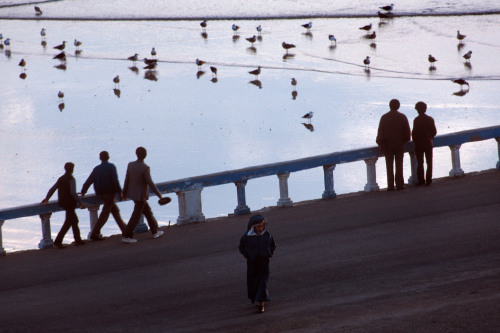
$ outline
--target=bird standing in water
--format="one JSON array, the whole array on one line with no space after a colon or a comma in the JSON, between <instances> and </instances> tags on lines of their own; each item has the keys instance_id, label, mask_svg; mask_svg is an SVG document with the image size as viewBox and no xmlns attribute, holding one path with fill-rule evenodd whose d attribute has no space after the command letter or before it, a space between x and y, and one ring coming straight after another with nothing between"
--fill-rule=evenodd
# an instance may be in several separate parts
<instances>
[{"instance_id":1,"label":"bird standing in water","mask_svg":"<svg viewBox=\"0 0 500 333\"><path fill-rule=\"evenodd\" d=\"M309 122L310 123L313 116L313 112L311 111L309 112L303 116L301 117L308 120Z\"/></svg>"},{"instance_id":2,"label":"bird standing in water","mask_svg":"<svg viewBox=\"0 0 500 333\"><path fill-rule=\"evenodd\" d=\"M217 68L213 66L210 66L210 69L213 75L213 77L217 77Z\"/></svg>"},{"instance_id":3,"label":"bird standing in water","mask_svg":"<svg viewBox=\"0 0 500 333\"><path fill-rule=\"evenodd\" d=\"M259 24L256 28L257 31L259 35L261 34L262 30L261 24L260 26Z\"/></svg>"},{"instance_id":4,"label":"bird standing in water","mask_svg":"<svg viewBox=\"0 0 500 333\"><path fill-rule=\"evenodd\" d=\"M363 62L365 66L365 68L369 68L370 62L370 58L368 55L363 61Z\"/></svg>"},{"instance_id":5,"label":"bird standing in water","mask_svg":"<svg viewBox=\"0 0 500 333\"><path fill-rule=\"evenodd\" d=\"M258 75L259 76L261 72L261 68L259 65L258 68L254 70L250 71L249 70L249 74L255 75L256 79L258 79Z\"/></svg>"},{"instance_id":6,"label":"bird standing in water","mask_svg":"<svg viewBox=\"0 0 500 333\"><path fill-rule=\"evenodd\" d=\"M23 71L23 74L26 70L25 65L26 67L26 61L23 59L22 58L18 65L21 67L22 67Z\"/></svg>"},{"instance_id":7,"label":"bird standing in water","mask_svg":"<svg viewBox=\"0 0 500 333\"><path fill-rule=\"evenodd\" d=\"M157 53L155 49L155 47L153 47L151 51L151 55L152 57L156 57Z\"/></svg>"},{"instance_id":8,"label":"bird standing in water","mask_svg":"<svg viewBox=\"0 0 500 333\"><path fill-rule=\"evenodd\" d=\"M332 45L337 43L335 42L337 41L334 35L332 34L329 35L329 40L330 40Z\"/></svg>"},{"instance_id":9,"label":"bird standing in water","mask_svg":"<svg viewBox=\"0 0 500 333\"><path fill-rule=\"evenodd\" d=\"M393 9L394 5L392 2L390 5L382 6L384 7L379 7L379 8L388 12L391 12Z\"/></svg>"},{"instance_id":10,"label":"bird standing in water","mask_svg":"<svg viewBox=\"0 0 500 333\"><path fill-rule=\"evenodd\" d=\"M359 28L361 30L370 31L372 27L372 24L371 23L369 24Z\"/></svg>"},{"instance_id":11,"label":"bird standing in water","mask_svg":"<svg viewBox=\"0 0 500 333\"><path fill-rule=\"evenodd\" d=\"M461 34L459 30L457 30L457 38L460 42L461 41L464 39L465 39L466 35Z\"/></svg>"},{"instance_id":12,"label":"bird standing in water","mask_svg":"<svg viewBox=\"0 0 500 333\"><path fill-rule=\"evenodd\" d=\"M74 39L74 46L75 46L77 51L79 51L79 48L82 44L82 42L77 40L78 39Z\"/></svg>"},{"instance_id":13,"label":"bird standing in water","mask_svg":"<svg viewBox=\"0 0 500 333\"><path fill-rule=\"evenodd\" d=\"M115 82L115 87L119 87L120 80L119 75L116 75L113 79L114 84Z\"/></svg>"},{"instance_id":14,"label":"bird standing in water","mask_svg":"<svg viewBox=\"0 0 500 333\"><path fill-rule=\"evenodd\" d=\"M252 44L252 47L253 45L256 41L256 39L257 39L255 35L254 35L251 37L245 39Z\"/></svg>"},{"instance_id":15,"label":"bird standing in water","mask_svg":"<svg viewBox=\"0 0 500 333\"><path fill-rule=\"evenodd\" d=\"M62 103L63 102L64 94L62 91L59 91L58 94L59 101Z\"/></svg>"},{"instance_id":16,"label":"bird standing in water","mask_svg":"<svg viewBox=\"0 0 500 333\"><path fill-rule=\"evenodd\" d=\"M44 40L46 36L46 29L44 28L42 28L40 32L40 33L42 40Z\"/></svg>"},{"instance_id":17,"label":"bird standing in water","mask_svg":"<svg viewBox=\"0 0 500 333\"><path fill-rule=\"evenodd\" d=\"M459 84L461 89L462 89L464 85L468 85L466 86L469 87L469 83L465 80L461 78L459 79L457 79L453 80L454 83Z\"/></svg>"},{"instance_id":18,"label":"bird standing in water","mask_svg":"<svg viewBox=\"0 0 500 333\"><path fill-rule=\"evenodd\" d=\"M39 16L43 14L42 9L41 11L40 7L36 6L34 7L35 13L38 17Z\"/></svg>"},{"instance_id":19,"label":"bird standing in water","mask_svg":"<svg viewBox=\"0 0 500 333\"><path fill-rule=\"evenodd\" d=\"M428 60L432 67L433 65L434 67L434 64L437 60L435 57L429 54L428 59Z\"/></svg>"},{"instance_id":20,"label":"bird standing in water","mask_svg":"<svg viewBox=\"0 0 500 333\"><path fill-rule=\"evenodd\" d=\"M291 84L294 90L296 89L297 82L298 81L294 78L291 79Z\"/></svg>"},{"instance_id":21,"label":"bird standing in water","mask_svg":"<svg viewBox=\"0 0 500 333\"><path fill-rule=\"evenodd\" d=\"M288 50L292 48L295 48L295 45L293 44L291 44L284 42L283 41L282 46L286 51L287 55L288 54Z\"/></svg>"},{"instance_id":22,"label":"bird standing in water","mask_svg":"<svg viewBox=\"0 0 500 333\"><path fill-rule=\"evenodd\" d=\"M302 27L306 28L308 31L312 28L312 22L308 22L308 23L302 25Z\"/></svg>"},{"instance_id":23,"label":"bird standing in water","mask_svg":"<svg viewBox=\"0 0 500 333\"><path fill-rule=\"evenodd\" d=\"M467 62L470 61L471 55L472 55L472 51L468 51L467 53L463 55L463 58L466 59Z\"/></svg>"},{"instance_id":24,"label":"bird standing in water","mask_svg":"<svg viewBox=\"0 0 500 333\"><path fill-rule=\"evenodd\" d=\"M203 20L200 24L200 25L205 32L207 25L207 20Z\"/></svg>"},{"instance_id":25,"label":"bird standing in water","mask_svg":"<svg viewBox=\"0 0 500 333\"><path fill-rule=\"evenodd\" d=\"M138 59L138 55L136 52L134 55L127 58L127 60L129 60L133 62L133 66L135 66L135 64Z\"/></svg>"},{"instance_id":26,"label":"bird standing in water","mask_svg":"<svg viewBox=\"0 0 500 333\"><path fill-rule=\"evenodd\" d=\"M199 70L201 70L201 66L206 63L206 62L197 58L196 61L196 65L197 65Z\"/></svg>"},{"instance_id":27,"label":"bird standing in water","mask_svg":"<svg viewBox=\"0 0 500 333\"><path fill-rule=\"evenodd\" d=\"M233 24L232 27L232 29L235 35L236 35L238 30L239 30L240 27L235 24Z\"/></svg>"}]
</instances>

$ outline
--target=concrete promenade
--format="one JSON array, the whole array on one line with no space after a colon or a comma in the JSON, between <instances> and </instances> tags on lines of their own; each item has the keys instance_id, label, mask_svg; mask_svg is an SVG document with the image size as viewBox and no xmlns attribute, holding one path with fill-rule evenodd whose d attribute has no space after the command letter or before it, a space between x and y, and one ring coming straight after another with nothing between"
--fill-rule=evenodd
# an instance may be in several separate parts
<instances>
[{"instance_id":1,"label":"concrete promenade","mask_svg":"<svg viewBox=\"0 0 500 333\"><path fill-rule=\"evenodd\" d=\"M270 208L260 212L269 220L268 229L276 239L277 249L271 264L270 292L272 300L264 314L258 314L246 297L246 263L236 249L250 215L210 220L204 223L163 228L165 236L153 240L150 233L138 234L138 244L122 244L119 236L77 247L10 253L0 259L0 332L395 332L500 332L500 170L490 170L454 179L437 179L431 187L408 187L401 191L341 195L334 199L297 203L291 208Z\"/></svg>"}]
</instances>

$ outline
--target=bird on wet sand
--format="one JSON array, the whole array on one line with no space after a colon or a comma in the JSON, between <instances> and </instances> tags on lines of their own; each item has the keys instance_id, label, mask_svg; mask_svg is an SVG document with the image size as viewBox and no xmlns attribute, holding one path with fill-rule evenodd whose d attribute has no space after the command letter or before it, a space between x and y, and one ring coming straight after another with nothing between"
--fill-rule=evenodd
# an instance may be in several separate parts
<instances>
[{"instance_id":1,"label":"bird on wet sand","mask_svg":"<svg viewBox=\"0 0 500 333\"><path fill-rule=\"evenodd\" d=\"M367 34L366 37L368 39L375 39L376 37L376 31L374 31L370 34Z\"/></svg>"},{"instance_id":2,"label":"bird on wet sand","mask_svg":"<svg viewBox=\"0 0 500 333\"><path fill-rule=\"evenodd\" d=\"M197 65L199 70L201 70L201 66L206 63L206 62L197 58L196 61L196 65Z\"/></svg>"},{"instance_id":3,"label":"bird on wet sand","mask_svg":"<svg viewBox=\"0 0 500 333\"><path fill-rule=\"evenodd\" d=\"M114 84L115 82L115 87L119 86L120 80L119 75L116 75L113 79Z\"/></svg>"},{"instance_id":4,"label":"bird on wet sand","mask_svg":"<svg viewBox=\"0 0 500 333\"><path fill-rule=\"evenodd\" d=\"M38 17L39 16L43 14L42 9L41 11L40 7L36 6L34 7L35 13Z\"/></svg>"},{"instance_id":5,"label":"bird on wet sand","mask_svg":"<svg viewBox=\"0 0 500 333\"><path fill-rule=\"evenodd\" d=\"M456 37L459 41L463 41L461 40L465 39L466 35L462 34L461 34L459 30L457 30L457 37Z\"/></svg>"},{"instance_id":6,"label":"bird on wet sand","mask_svg":"<svg viewBox=\"0 0 500 333\"><path fill-rule=\"evenodd\" d=\"M305 24L302 24L302 27L307 28L305 29L310 30L312 27L312 22L309 22Z\"/></svg>"},{"instance_id":7,"label":"bird on wet sand","mask_svg":"<svg viewBox=\"0 0 500 333\"><path fill-rule=\"evenodd\" d=\"M53 57L53 59L57 59L64 62L66 61L66 55L64 51L61 52Z\"/></svg>"},{"instance_id":8,"label":"bird on wet sand","mask_svg":"<svg viewBox=\"0 0 500 333\"><path fill-rule=\"evenodd\" d=\"M217 77L217 68L213 66L210 66L210 69L213 75L213 77Z\"/></svg>"},{"instance_id":9,"label":"bird on wet sand","mask_svg":"<svg viewBox=\"0 0 500 333\"><path fill-rule=\"evenodd\" d=\"M204 30L206 29L207 25L207 20L203 20L200 24L200 25L203 29Z\"/></svg>"},{"instance_id":10,"label":"bird on wet sand","mask_svg":"<svg viewBox=\"0 0 500 333\"><path fill-rule=\"evenodd\" d=\"M282 42L282 46L286 51L288 54L288 50L292 48L295 48L295 45L294 44L290 44L285 42Z\"/></svg>"},{"instance_id":11,"label":"bird on wet sand","mask_svg":"<svg viewBox=\"0 0 500 333\"><path fill-rule=\"evenodd\" d=\"M44 28L42 28L40 32L40 33L42 40L44 40L46 36L46 29Z\"/></svg>"},{"instance_id":12,"label":"bird on wet sand","mask_svg":"<svg viewBox=\"0 0 500 333\"><path fill-rule=\"evenodd\" d=\"M472 51L471 50L469 51L465 54L464 53L463 57L467 62L470 61L471 55L472 55Z\"/></svg>"},{"instance_id":13,"label":"bird on wet sand","mask_svg":"<svg viewBox=\"0 0 500 333\"><path fill-rule=\"evenodd\" d=\"M298 81L294 78L291 79L291 84L294 90L296 89L297 82Z\"/></svg>"},{"instance_id":14,"label":"bird on wet sand","mask_svg":"<svg viewBox=\"0 0 500 333\"><path fill-rule=\"evenodd\" d=\"M252 45L256 42L257 38L254 34L252 37L246 38L246 40L252 44Z\"/></svg>"},{"instance_id":15,"label":"bird on wet sand","mask_svg":"<svg viewBox=\"0 0 500 333\"><path fill-rule=\"evenodd\" d=\"M258 68L254 70L247 72L250 74L255 75L256 79L258 79L258 75L259 76L261 72L261 68L259 65Z\"/></svg>"},{"instance_id":16,"label":"bird on wet sand","mask_svg":"<svg viewBox=\"0 0 500 333\"><path fill-rule=\"evenodd\" d=\"M11 38L6 38L4 41L4 45L5 45L7 50L10 50L10 44L11 46L10 39Z\"/></svg>"},{"instance_id":17,"label":"bird on wet sand","mask_svg":"<svg viewBox=\"0 0 500 333\"><path fill-rule=\"evenodd\" d=\"M135 66L135 64L138 59L138 55L136 52L134 55L127 58L127 60L129 60L133 62L133 66Z\"/></svg>"},{"instance_id":18,"label":"bird on wet sand","mask_svg":"<svg viewBox=\"0 0 500 333\"><path fill-rule=\"evenodd\" d=\"M235 24L232 25L232 29L235 35L236 33L237 35L237 31L241 28Z\"/></svg>"},{"instance_id":19,"label":"bird on wet sand","mask_svg":"<svg viewBox=\"0 0 500 333\"><path fill-rule=\"evenodd\" d=\"M157 53L155 49L155 47L153 47L151 51L151 55L152 57L156 57Z\"/></svg>"},{"instance_id":20,"label":"bird on wet sand","mask_svg":"<svg viewBox=\"0 0 500 333\"><path fill-rule=\"evenodd\" d=\"M392 3L389 5L388 5L380 7L379 8L388 12L391 12L393 10L394 4Z\"/></svg>"},{"instance_id":21,"label":"bird on wet sand","mask_svg":"<svg viewBox=\"0 0 500 333\"><path fill-rule=\"evenodd\" d=\"M430 54L429 53L428 60L432 67L433 65L434 67L434 63L438 60L435 57Z\"/></svg>"},{"instance_id":22,"label":"bird on wet sand","mask_svg":"<svg viewBox=\"0 0 500 333\"><path fill-rule=\"evenodd\" d=\"M370 58L368 55L363 61L363 62L365 66L365 68L369 68L370 62Z\"/></svg>"},{"instance_id":23,"label":"bird on wet sand","mask_svg":"<svg viewBox=\"0 0 500 333\"><path fill-rule=\"evenodd\" d=\"M64 94L62 91L59 91L58 94L59 101L62 103L63 102Z\"/></svg>"},{"instance_id":24,"label":"bird on wet sand","mask_svg":"<svg viewBox=\"0 0 500 333\"><path fill-rule=\"evenodd\" d=\"M23 68L23 72L25 72L26 68L25 69L26 63L27 62L23 59L22 58L18 65Z\"/></svg>"},{"instance_id":25,"label":"bird on wet sand","mask_svg":"<svg viewBox=\"0 0 500 333\"><path fill-rule=\"evenodd\" d=\"M262 33L262 29L261 25L258 25L256 28L257 31L259 35Z\"/></svg>"},{"instance_id":26,"label":"bird on wet sand","mask_svg":"<svg viewBox=\"0 0 500 333\"><path fill-rule=\"evenodd\" d=\"M331 33L328 37L331 42L332 46L334 43L335 45L337 41L334 35L332 34Z\"/></svg>"},{"instance_id":27,"label":"bird on wet sand","mask_svg":"<svg viewBox=\"0 0 500 333\"><path fill-rule=\"evenodd\" d=\"M313 112L311 111L309 112L303 116L301 117L308 120L309 122L310 123L313 116Z\"/></svg>"},{"instance_id":28,"label":"bird on wet sand","mask_svg":"<svg viewBox=\"0 0 500 333\"><path fill-rule=\"evenodd\" d=\"M63 50L65 49L65 45L66 41L63 41L62 44L58 45L52 48L55 49L59 50Z\"/></svg>"},{"instance_id":29,"label":"bird on wet sand","mask_svg":"<svg viewBox=\"0 0 500 333\"><path fill-rule=\"evenodd\" d=\"M82 42L76 39L74 39L74 46L75 46L77 51L79 51L79 48L82 44Z\"/></svg>"},{"instance_id":30,"label":"bird on wet sand","mask_svg":"<svg viewBox=\"0 0 500 333\"><path fill-rule=\"evenodd\" d=\"M369 24L359 28L361 30L370 31L372 27L372 24L371 23Z\"/></svg>"},{"instance_id":31,"label":"bird on wet sand","mask_svg":"<svg viewBox=\"0 0 500 333\"><path fill-rule=\"evenodd\" d=\"M469 87L469 83L465 80L461 78L459 79L452 80L452 82L453 82L460 85L461 90L463 86L466 85L468 86L466 87Z\"/></svg>"}]
</instances>

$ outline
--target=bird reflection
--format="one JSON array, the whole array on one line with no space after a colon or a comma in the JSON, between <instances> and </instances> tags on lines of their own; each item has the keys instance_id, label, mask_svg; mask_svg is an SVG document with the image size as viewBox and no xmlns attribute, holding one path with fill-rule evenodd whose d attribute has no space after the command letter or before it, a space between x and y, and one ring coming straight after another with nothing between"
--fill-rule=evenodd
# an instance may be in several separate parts
<instances>
[{"instance_id":1,"label":"bird reflection","mask_svg":"<svg viewBox=\"0 0 500 333\"><path fill-rule=\"evenodd\" d=\"M464 66L469 70L472 70L472 64L469 62L464 62Z\"/></svg>"},{"instance_id":2,"label":"bird reflection","mask_svg":"<svg viewBox=\"0 0 500 333\"><path fill-rule=\"evenodd\" d=\"M60 103L58 106L59 110L62 112L65 107L65 103Z\"/></svg>"},{"instance_id":3,"label":"bird reflection","mask_svg":"<svg viewBox=\"0 0 500 333\"><path fill-rule=\"evenodd\" d=\"M260 80L251 80L253 81L249 81L249 83L254 85L258 87L260 89L262 89L262 84Z\"/></svg>"},{"instance_id":4,"label":"bird reflection","mask_svg":"<svg viewBox=\"0 0 500 333\"><path fill-rule=\"evenodd\" d=\"M239 40L240 36L238 35L234 35L233 34L232 39L233 42L237 42Z\"/></svg>"},{"instance_id":5,"label":"bird reflection","mask_svg":"<svg viewBox=\"0 0 500 333\"><path fill-rule=\"evenodd\" d=\"M66 62L66 55L64 51L62 52L61 52L53 57L53 59L57 59L61 61L62 62Z\"/></svg>"},{"instance_id":6,"label":"bird reflection","mask_svg":"<svg viewBox=\"0 0 500 333\"><path fill-rule=\"evenodd\" d=\"M11 50L10 49L6 49L5 52L5 56L8 58L12 57L11 56Z\"/></svg>"},{"instance_id":7,"label":"bird reflection","mask_svg":"<svg viewBox=\"0 0 500 333\"><path fill-rule=\"evenodd\" d=\"M296 90L293 90L291 94L292 95L292 99L295 100L296 100L298 93Z\"/></svg>"},{"instance_id":8,"label":"bird reflection","mask_svg":"<svg viewBox=\"0 0 500 333\"><path fill-rule=\"evenodd\" d=\"M370 47L373 49L376 49L377 45L375 42L371 42L373 43L370 43Z\"/></svg>"},{"instance_id":9,"label":"bird reflection","mask_svg":"<svg viewBox=\"0 0 500 333\"><path fill-rule=\"evenodd\" d=\"M365 35L365 38L368 39L372 40L376 38L376 31L374 31L370 34Z\"/></svg>"},{"instance_id":10,"label":"bird reflection","mask_svg":"<svg viewBox=\"0 0 500 333\"><path fill-rule=\"evenodd\" d=\"M459 42L457 45L457 50L459 51L463 50L462 49L465 45L465 43Z\"/></svg>"},{"instance_id":11,"label":"bird reflection","mask_svg":"<svg viewBox=\"0 0 500 333\"><path fill-rule=\"evenodd\" d=\"M211 82L216 83L218 82L218 78L217 77L213 77L211 80Z\"/></svg>"},{"instance_id":12,"label":"bird reflection","mask_svg":"<svg viewBox=\"0 0 500 333\"><path fill-rule=\"evenodd\" d=\"M461 90L463 90L463 87L466 86L467 86L467 91L469 88L469 83L465 80L461 78L459 79L452 80L452 82L460 85Z\"/></svg>"},{"instance_id":13,"label":"bird reflection","mask_svg":"<svg viewBox=\"0 0 500 333\"><path fill-rule=\"evenodd\" d=\"M47 42L44 40L41 41L41 46L45 49L47 45Z\"/></svg>"},{"instance_id":14,"label":"bird reflection","mask_svg":"<svg viewBox=\"0 0 500 333\"><path fill-rule=\"evenodd\" d=\"M312 32L308 31L302 34L309 39L313 39L313 35Z\"/></svg>"},{"instance_id":15,"label":"bird reflection","mask_svg":"<svg viewBox=\"0 0 500 333\"><path fill-rule=\"evenodd\" d=\"M25 79L27 78L27 74L24 72L20 74L19 77L24 80Z\"/></svg>"},{"instance_id":16,"label":"bird reflection","mask_svg":"<svg viewBox=\"0 0 500 333\"><path fill-rule=\"evenodd\" d=\"M453 95L461 97L465 95L469 92L468 88L467 90L461 90L453 93Z\"/></svg>"},{"instance_id":17,"label":"bird reflection","mask_svg":"<svg viewBox=\"0 0 500 333\"><path fill-rule=\"evenodd\" d=\"M257 38L257 39L260 43L263 39L262 35L258 35Z\"/></svg>"},{"instance_id":18,"label":"bird reflection","mask_svg":"<svg viewBox=\"0 0 500 333\"><path fill-rule=\"evenodd\" d=\"M121 90L116 88L114 88L113 91L115 95L119 98L120 98L121 94Z\"/></svg>"},{"instance_id":19,"label":"bird reflection","mask_svg":"<svg viewBox=\"0 0 500 333\"><path fill-rule=\"evenodd\" d=\"M311 132L315 131L314 130L314 126L310 123L302 123L302 125Z\"/></svg>"},{"instance_id":20,"label":"bird reflection","mask_svg":"<svg viewBox=\"0 0 500 333\"><path fill-rule=\"evenodd\" d=\"M63 64L60 64L56 66L53 66L56 68L64 71L68 68L67 67L65 63L61 63Z\"/></svg>"},{"instance_id":21,"label":"bird reflection","mask_svg":"<svg viewBox=\"0 0 500 333\"><path fill-rule=\"evenodd\" d=\"M203 74L204 76L205 72L206 71L200 70L198 72L197 70L196 76L198 80Z\"/></svg>"},{"instance_id":22,"label":"bird reflection","mask_svg":"<svg viewBox=\"0 0 500 333\"><path fill-rule=\"evenodd\" d=\"M203 39L207 39L208 38L208 34L205 32L203 32L200 34Z\"/></svg>"},{"instance_id":23,"label":"bird reflection","mask_svg":"<svg viewBox=\"0 0 500 333\"><path fill-rule=\"evenodd\" d=\"M139 73L139 69L135 66L132 66L128 68L133 72L137 74Z\"/></svg>"},{"instance_id":24,"label":"bird reflection","mask_svg":"<svg viewBox=\"0 0 500 333\"><path fill-rule=\"evenodd\" d=\"M256 54L257 52L257 50L254 46L250 46L252 47L249 47L246 49L248 53L249 52L251 54Z\"/></svg>"},{"instance_id":25,"label":"bird reflection","mask_svg":"<svg viewBox=\"0 0 500 333\"><path fill-rule=\"evenodd\" d=\"M82 52L82 50L75 50L74 54L75 54L76 57L80 56Z\"/></svg>"},{"instance_id":26,"label":"bird reflection","mask_svg":"<svg viewBox=\"0 0 500 333\"><path fill-rule=\"evenodd\" d=\"M157 63L155 62L151 63L146 66L142 68L148 70L153 70L157 67Z\"/></svg>"},{"instance_id":27,"label":"bird reflection","mask_svg":"<svg viewBox=\"0 0 500 333\"><path fill-rule=\"evenodd\" d=\"M158 79L156 75L157 75L157 72L153 70L147 70L144 75L144 78L148 80L155 81L159 80Z\"/></svg>"},{"instance_id":28,"label":"bird reflection","mask_svg":"<svg viewBox=\"0 0 500 333\"><path fill-rule=\"evenodd\" d=\"M282 58L283 58L283 61L285 61L289 59L293 59L295 56L295 54L291 53L285 53Z\"/></svg>"},{"instance_id":29,"label":"bird reflection","mask_svg":"<svg viewBox=\"0 0 500 333\"><path fill-rule=\"evenodd\" d=\"M336 44L333 44L329 45L329 50L332 51L336 49L337 47L337 45Z\"/></svg>"}]
</instances>

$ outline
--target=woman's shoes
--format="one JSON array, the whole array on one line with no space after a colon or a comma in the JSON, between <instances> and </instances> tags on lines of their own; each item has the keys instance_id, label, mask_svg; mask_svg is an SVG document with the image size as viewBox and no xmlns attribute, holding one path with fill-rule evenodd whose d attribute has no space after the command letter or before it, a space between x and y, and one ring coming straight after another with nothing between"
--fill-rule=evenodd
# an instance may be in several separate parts
<instances>
[{"instance_id":1,"label":"woman's shoes","mask_svg":"<svg viewBox=\"0 0 500 333\"><path fill-rule=\"evenodd\" d=\"M263 302L259 304L258 307L258 312L260 313L264 313L265 309L264 308L264 302Z\"/></svg>"}]
</instances>

